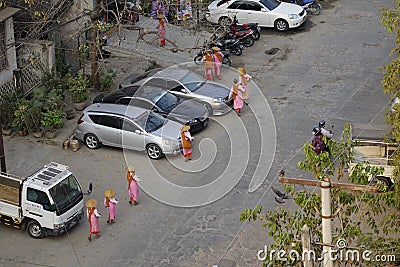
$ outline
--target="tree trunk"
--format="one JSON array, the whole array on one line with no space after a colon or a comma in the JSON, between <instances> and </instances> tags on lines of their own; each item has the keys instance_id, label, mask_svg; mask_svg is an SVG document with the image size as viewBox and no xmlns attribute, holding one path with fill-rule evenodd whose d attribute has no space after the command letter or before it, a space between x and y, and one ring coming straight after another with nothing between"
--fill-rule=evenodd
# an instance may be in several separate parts
<instances>
[{"instance_id":1,"label":"tree trunk","mask_svg":"<svg viewBox=\"0 0 400 267\"><path fill-rule=\"evenodd\" d=\"M91 72L92 85L96 90L100 90L100 84L98 72L98 55L96 43L97 31L96 21L93 22L93 27L91 31L90 51Z\"/></svg>"}]
</instances>

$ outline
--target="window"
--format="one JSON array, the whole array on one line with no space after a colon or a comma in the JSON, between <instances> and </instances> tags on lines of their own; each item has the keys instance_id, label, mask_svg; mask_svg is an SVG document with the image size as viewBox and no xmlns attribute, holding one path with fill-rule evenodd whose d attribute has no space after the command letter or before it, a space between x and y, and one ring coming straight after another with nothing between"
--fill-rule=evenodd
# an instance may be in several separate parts
<instances>
[{"instance_id":1,"label":"window","mask_svg":"<svg viewBox=\"0 0 400 267\"><path fill-rule=\"evenodd\" d=\"M47 194L42 191L37 190L32 188L27 188L27 200L41 205L43 206L43 209L48 210L50 209L50 202L48 197Z\"/></svg>"},{"instance_id":2,"label":"window","mask_svg":"<svg viewBox=\"0 0 400 267\"><path fill-rule=\"evenodd\" d=\"M106 115L89 115L89 118L96 124L114 128L121 129L121 119L117 117Z\"/></svg>"},{"instance_id":3,"label":"window","mask_svg":"<svg viewBox=\"0 0 400 267\"><path fill-rule=\"evenodd\" d=\"M246 10L247 8L247 6L245 2L241 1L237 1L233 3L227 8L230 9L235 9Z\"/></svg>"},{"instance_id":4,"label":"window","mask_svg":"<svg viewBox=\"0 0 400 267\"><path fill-rule=\"evenodd\" d=\"M0 72L8 67L7 53L6 44L6 33L5 29L6 29L4 20L3 22L0 22Z\"/></svg>"},{"instance_id":5,"label":"window","mask_svg":"<svg viewBox=\"0 0 400 267\"><path fill-rule=\"evenodd\" d=\"M103 116L100 116L98 124L108 127L119 129L122 129L122 119L117 117L105 115L101 115Z\"/></svg>"},{"instance_id":6,"label":"window","mask_svg":"<svg viewBox=\"0 0 400 267\"><path fill-rule=\"evenodd\" d=\"M123 120L123 130L131 132L135 132L135 130L140 130L139 127L138 127L132 123L126 120Z\"/></svg>"},{"instance_id":7,"label":"window","mask_svg":"<svg viewBox=\"0 0 400 267\"><path fill-rule=\"evenodd\" d=\"M276 0L260 0L260 1L267 9L272 10L273 10L280 5L281 2L280 2Z\"/></svg>"},{"instance_id":8,"label":"window","mask_svg":"<svg viewBox=\"0 0 400 267\"><path fill-rule=\"evenodd\" d=\"M262 9L261 5L260 5L256 2L247 2L247 4L248 10L257 11L261 11L261 7Z\"/></svg>"}]
</instances>

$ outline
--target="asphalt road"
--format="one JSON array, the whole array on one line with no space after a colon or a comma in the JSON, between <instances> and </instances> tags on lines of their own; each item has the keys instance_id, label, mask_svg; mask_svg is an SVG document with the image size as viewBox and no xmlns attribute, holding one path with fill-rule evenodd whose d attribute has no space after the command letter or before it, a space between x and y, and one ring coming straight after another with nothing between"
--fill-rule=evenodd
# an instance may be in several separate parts
<instances>
[{"instance_id":1,"label":"asphalt road","mask_svg":"<svg viewBox=\"0 0 400 267\"><path fill-rule=\"evenodd\" d=\"M270 185L278 187L277 174L282 167L290 177L309 177L297 169L297 162L302 159L302 144L311 140L311 129L321 119L325 119L328 125L335 124L334 131L338 136L345 121L357 125L355 135L379 135L383 124L383 116L390 97L382 95L380 67L389 62L389 52L394 43L394 37L387 34L381 25L377 5L390 5L391 1L374 1L367 4L360 0L322 1L323 10L319 16L311 17L302 28L283 33L264 28L260 40L240 57L233 57L234 67L243 66L254 77L251 92L250 105L245 107L240 119L232 112L211 122L208 128L195 136L194 161L185 163L180 156L151 162L144 153L105 147L95 151L84 148L76 152L35 142L22 142L16 137L5 142L9 172L25 176L48 161L56 161L70 166L85 189L90 181L94 184L94 196L101 204L104 190L110 187L116 191L118 200L116 224L108 226L103 218L100 223L102 234L99 240L87 241L88 225L86 219L66 235L35 240L23 231L0 225L0 266L212 266L218 262L220 267L231 266L260 266L256 252L263 248L269 238L259 223L243 223L238 220L243 209L261 204L265 210L277 207ZM144 181L138 206L130 207L126 190L125 169L127 163L135 165ZM179 185L181 189L168 189L156 178L159 174L168 181ZM233 70L223 69L223 82L229 86L235 74ZM185 192L178 191L186 187L196 187L190 206ZM135 66L122 65L123 60L114 62L109 63L129 73ZM158 57L163 63L173 59L160 53ZM271 48L280 48L274 56L264 53ZM198 190L215 181L220 181L205 191ZM135 44L135 40L126 39L125 48ZM190 59L190 55L180 55L179 61ZM105 216L106 210L100 205L100 209ZM288 202L284 207L293 208Z\"/></svg>"}]
</instances>

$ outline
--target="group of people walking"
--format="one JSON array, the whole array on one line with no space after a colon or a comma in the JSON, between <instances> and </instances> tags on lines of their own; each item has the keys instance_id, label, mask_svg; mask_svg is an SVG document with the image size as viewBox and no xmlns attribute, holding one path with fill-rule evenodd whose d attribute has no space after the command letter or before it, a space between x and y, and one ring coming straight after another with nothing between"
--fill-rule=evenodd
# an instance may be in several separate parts
<instances>
[{"instance_id":1,"label":"group of people walking","mask_svg":"<svg viewBox=\"0 0 400 267\"><path fill-rule=\"evenodd\" d=\"M97 209L96 207L98 203L96 199L90 199L86 201L87 213L87 217L90 225L88 240L91 241L92 239L92 235L94 235L98 238L100 235L99 219L102 215ZM131 205L137 205L138 203L139 188L137 183L141 180L136 174L136 168L132 166L127 168L127 173L126 177L128 184L128 189L129 199L128 203ZM116 205L118 204L118 200L115 198L116 192L111 189L107 189L104 193L105 196L104 201L104 205L108 210L108 215L107 224L114 224L117 212L116 211Z\"/></svg>"}]
</instances>

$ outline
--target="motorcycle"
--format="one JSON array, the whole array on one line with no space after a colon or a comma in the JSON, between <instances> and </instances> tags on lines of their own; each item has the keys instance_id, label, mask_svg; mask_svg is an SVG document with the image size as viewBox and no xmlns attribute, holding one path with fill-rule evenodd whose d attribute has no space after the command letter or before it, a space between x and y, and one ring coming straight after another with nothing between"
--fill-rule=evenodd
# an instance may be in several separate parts
<instances>
[{"instance_id":1,"label":"motorcycle","mask_svg":"<svg viewBox=\"0 0 400 267\"><path fill-rule=\"evenodd\" d=\"M197 54L194 58L194 60L195 64L200 65L203 61L204 56L209 48L210 50L209 46L205 45L203 47ZM230 66L231 66L232 62L230 58L230 55L229 51L223 50L218 51L222 54L222 64L224 64Z\"/></svg>"},{"instance_id":2,"label":"motorcycle","mask_svg":"<svg viewBox=\"0 0 400 267\"><path fill-rule=\"evenodd\" d=\"M319 15L321 10L321 5L314 0L291 0L291 3L296 4L303 7L307 12L313 15Z\"/></svg>"},{"instance_id":3,"label":"motorcycle","mask_svg":"<svg viewBox=\"0 0 400 267\"><path fill-rule=\"evenodd\" d=\"M259 40L260 38L260 31L261 29L259 25L258 27L258 23L239 24L236 16L234 16L233 20L230 25L229 28L231 31L235 31L246 30L251 29L253 32L253 36L255 40Z\"/></svg>"},{"instance_id":4,"label":"motorcycle","mask_svg":"<svg viewBox=\"0 0 400 267\"><path fill-rule=\"evenodd\" d=\"M234 31L231 30L227 31L226 35L225 36L226 39L235 39L240 41L245 47L249 47L253 45L255 40L254 39L253 35L253 31L250 29L246 30Z\"/></svg>"},{"instance_id":5,"label":"motorcycle","mask_svg":"<svg viewBox=\"0 0 400 267\"><path fill-rule=\"evenodd\" d=\"M243 53L242 52L244 45L240 43L240 40L230 39L223 39L219 34L215 33L214 33L210 39L211 43L210 42L210 47L215 46L219 47L221 50L225 50L229 51L233 54L239 56Z\"/></svg>"}]
</instances>

